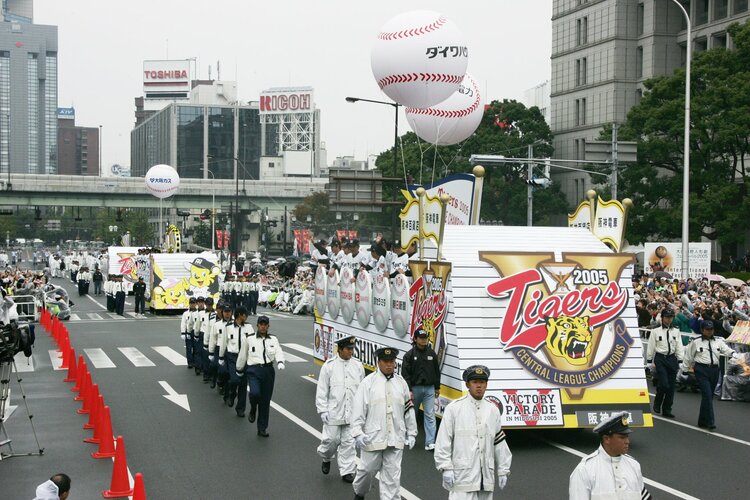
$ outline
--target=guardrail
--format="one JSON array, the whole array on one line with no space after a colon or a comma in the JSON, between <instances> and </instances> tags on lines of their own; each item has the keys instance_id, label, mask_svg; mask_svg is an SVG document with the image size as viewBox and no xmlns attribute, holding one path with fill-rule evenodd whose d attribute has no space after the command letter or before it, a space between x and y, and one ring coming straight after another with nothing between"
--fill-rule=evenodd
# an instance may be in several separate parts
<instances>
[{"instance_id":1,"label":"guardrail","mask_svg":"<svg viewBox=\"0 0 750 500\"><path fill-rule=\"evenodd\" d=\"M22 321L34 322L38 320L39 316L39 304L33 295L15 295L11 297L16 306L19 322Z\"/></svg>"}]
</instances>

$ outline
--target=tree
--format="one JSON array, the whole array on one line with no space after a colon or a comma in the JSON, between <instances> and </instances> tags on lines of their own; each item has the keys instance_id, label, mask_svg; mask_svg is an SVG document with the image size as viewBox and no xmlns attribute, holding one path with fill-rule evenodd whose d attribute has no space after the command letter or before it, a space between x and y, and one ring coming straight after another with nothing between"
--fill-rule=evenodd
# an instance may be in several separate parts
<instances>
[{"instance_id":1,"label":"tree","mask_svg":"<svg viewBox=\"0 0 750 500\"><path fill-rule=\"evenodd\" d=\"M715 49L697 54L693 59L691 84L690 231L691 241L704 236L730 246L742 241L750 212L750 200L747 189L750 166L745 164L750 151L750 60L750 24L732 24L728 29L736 50ZM635 205L630 215L627 236L631 242L640 242L650 239L675 239L681 236L685 70L680 68L674 74L655 78L644 82L645 91L640 103L629 111L619 139L638 141L638 163L622 170L618 182L622 196L633 198ZM602 140L611 135L608 127L602 134Z\"/></svg>"},{"instance_id":2,"label":"tree","mask_svg":"<svg viewBox=\"0 0 750 500\"><path fill-rule=\"evenodd\" d=\"M211 225L204 222L201 222L200 224L193 226L192 230L193 232L193 243L196 245L201 246L206 248L210 248L212 239L211 230Z\"/></svg>"},{"instance_id":3,"label":"tree","mask_svg":"<svg viewBox=\"0 0 750 500\"><path fill-rule=\"evenodd\" d=\"M377 168L383 171L383 175L403 178L410 183L427 184L453 173L471 171L469 159L472 154L496 154L508 157L526 157L528 145L534 144L534 157L549 157L553 153L551 132L538 107L527 108L514 100L492 101L486 109L480 125L473 135L461 144L449 146L437 146L424 142L411 131L400 137L399 160L397 167L393 163L393 149L381 153L376 160ZM480 218L490 220L502 220L505 225L526 225L526 164L520 163L515 165L487 166ZM554 216L562 216L569 208L558 185L553 183L550 188L534 190L533 218L536 225L550 225ZM394 200L395 190L384 190L384 199Z\"/></svg>"}]
</instances>

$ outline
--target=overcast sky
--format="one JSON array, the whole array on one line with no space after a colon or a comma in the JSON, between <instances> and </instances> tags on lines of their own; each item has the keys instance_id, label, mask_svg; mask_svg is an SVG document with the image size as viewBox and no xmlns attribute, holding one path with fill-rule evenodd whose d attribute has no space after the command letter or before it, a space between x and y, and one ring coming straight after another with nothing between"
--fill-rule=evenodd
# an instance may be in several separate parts
<instances>
[{"instance_id":1,"label":"overcast sky","mask_svg":"<svg viewBox=\"0 0 750 500\"><path fill-rule=\"evenodd\" d=\"M315 102L322 115L322 139L327 145L329 164L336 156L353 155L359 160L393 146L393 116L391 107L344 102L345 95L384 100L370 70L370 49L380 27L390 18L402 12L423 9L439 11L462 29L470 51L468 71L480 82L489 99L522 99L524 91L550 78L552 0L484 0L460 1L381 0L373 2L350 0L295 0L255 2L236 0L139 0L117 1L89 0L35 0L35 23L59 26L59 107L76 107L76 123L85 126L103 126L103 164L130 165L130 135L134 122L134 97L142 95L142 62L148 59L198 59L199 77L207 79L209 63L216 77L216 60L220 61L223 80L237 80L240 101L258 100L260 91L274 86L313 86ZM400 121L400 134L409 130L405 118Z\"/></svg>"}]
</instances>

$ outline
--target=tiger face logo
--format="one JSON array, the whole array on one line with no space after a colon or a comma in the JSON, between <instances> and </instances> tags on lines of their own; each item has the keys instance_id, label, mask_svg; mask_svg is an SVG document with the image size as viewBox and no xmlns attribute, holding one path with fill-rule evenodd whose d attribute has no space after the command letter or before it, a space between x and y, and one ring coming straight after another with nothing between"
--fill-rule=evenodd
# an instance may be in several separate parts
<instances>
[{"instance_id":1,"label":"tiger face logo","mask_svg":"<svg viewBox=\"0 0 750 500\"><path fill-rule=\"evenodd\" d=\"M576 317L561 316L557 318L547 318L546 323L547 334L546 345L549 352L555 356L565 359L569 364L579 366L587 364L592 350L592 334L589 325L589 316Z\"/></svg>"}]
</instances>

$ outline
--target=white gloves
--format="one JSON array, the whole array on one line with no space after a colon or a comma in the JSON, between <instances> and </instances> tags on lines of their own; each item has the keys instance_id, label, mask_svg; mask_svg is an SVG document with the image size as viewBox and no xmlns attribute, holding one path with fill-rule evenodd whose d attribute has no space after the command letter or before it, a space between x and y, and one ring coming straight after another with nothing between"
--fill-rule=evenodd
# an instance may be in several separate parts
<instances>
[{"instance_id":1,"label":"white gloves","mask_svg":"<svg viewBox=\"0 0 750 500\"><path fill-rule=\"evenodd\" d=\"M415 445L416 441L416 437L414 436L409 436L407 439L406 444L408 445L409 449L413 449L413 448Z\"/></svg>"},{"instance_id":2,"label":"white gloves","mask_svg":"<svg viewBox=\"0 0 750 500\"><path fill-rule=\"evenodd\" d=\"M648 363L646 366L651 372L655 371L655 363L651 362L652 363Z\"/></svg>"},{"instance_id":3,"label":"white gloves","mask_svg":"<svg viewBox=\"0 0 750 500\"><path fill-rule=\"evenodd\" d=\"M442 472L442 486L444 489L449 490L453 487L455 479L453 470L446 470Z\"/></svg>"},{"instance_id":4,"label":"white gloves","mask_svg":"<svg viewBox=\"0 0 750 500\"><path fill-rule=\"evenodd\" d=\"M731 356L734 359L738 359L742 356L739 353L735 352L733 352Z\"/></svg>"},{"instance_id":5,"label":"white gloves","mask_svg":"<svg viewBox=\"0 0 750 500\"><path fill-rule=\"evenodd\" d=\"M183 333L180 336L183 341L187 340L187 334Z\"/></svg>"},{"instance_id":6,"label":"white gloves","mask_svg":"<svg viewBox=\"0 0 750 500\"><path fill-rule=\"evenodd\" d=\"M209 361L213 363L213 362L215 358L216 357L212 354L211 353L208 357Z\"/></svg>"},{"instance_id":7,"label":"white gloves","mask_svg":"<svg viewBox=\"0 0 750 500\"><path fill-rule=\"evenodd\" d=\"M356 447L360 449L362 449L367 445L367 441L365 436L366 435L362 434L355 438Z\"/></svg>"},{"instance_id":8,"label":"white gloves","mask_svg":"<svg viewBox=\"0 0 750 500\"><path fill-rule=\"evenodd\" d=\"M220 358L219 360L219 364L220 366L224 366L225 364L225 360Z\"/></svg>"},{"instance_id":9,"label":"white gloves","mask_svg":"<svg viewBox=\"0 0 750 500\"><path fill-rule=\"evenodd\" d=\"M285 369L285 365L284 362L279 362L277 365L277 366L279 370L283 370Z\"/></svg>"},{"instance_id":10,"label":"white gloves","mask_svg":"<svg viewBox=\"0 0 750 500\"><path fill-rule=\"evenodd\" d=\"M689 368L686 363L682 363L681 367L683 371L687 373L689 370Z\"/></svg>"},{"instance_id":11,"label":"white gloves","mask_svg":"<svg viewBox=\"0 0 750 500\"><path fill-rule=\"evenodd\" d=\"M499 475L498 478L498 487L502 490L504 489L507 484L508 480L508 476L506 475Z\"/></svg>"},{"instance_id":12,"label":"white gloves","mask_svg":"<svg viewBox=\"0 0 750 500\"><path fill-rule=\"evenodd\" d=\"M325 424L328 425L329 421L329 416L328 412L324 412L320 414L321 421Z\"/></svg>"}]
</instances>

